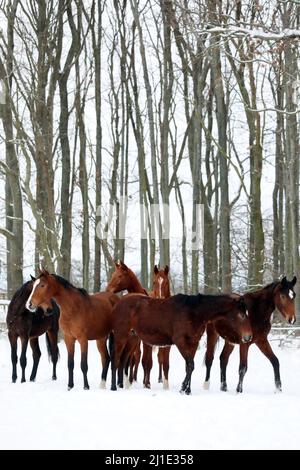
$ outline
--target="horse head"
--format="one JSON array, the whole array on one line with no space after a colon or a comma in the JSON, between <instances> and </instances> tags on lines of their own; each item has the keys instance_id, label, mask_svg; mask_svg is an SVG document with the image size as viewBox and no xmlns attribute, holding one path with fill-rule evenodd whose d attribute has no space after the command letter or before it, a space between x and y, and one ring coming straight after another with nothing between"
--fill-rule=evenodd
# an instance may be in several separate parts
<instances>
[{"instance_id":1,"label":"horse head","mask_svg":"<svg viewBox=\"0 0 300 470\"><path fill-rule=\"evenodd\" d=\"M26 303L26 307L29 311L34 312L40 306L44 311L45 315L51 315L55 309L53 305L56 305L53 300L55 293L55 283L52 281L51 276L48 271L43 268L37 278L33 278L33 276L31 276L33 284L31 293Z\"/></svg>"},{"instance_id":2,"label":"horse head","mask_svg":"<svg viewBox=\"0 0 300 470\"><path fill-rule=\"evenodd\" d=\"M296 295L294 291L294 287L297 281L296 275L290 282L287 279L285 275L278 284L274 290L274 298L275 304L277 308L284 317L290 324L294 324L296 320L295 305L295 299Z\"/></svg>"},{"instance_id":3,"label":"horse head","mask_svg":"<svg viewBox=\"0 0 300 470\"><path fill-rule=\"evenodd\" d=\"M159 269L156 264L154 267L153 280L153 297L158 298L166 298L170 297L170 283L168 273L169 275L169 267L166 265L164 269Z\"/></svg>"},{"instance_id":4,"label":"horse head","mask_svg":"<svg viewBox=\"0 0 300 470\"><path fill-rule=\"evenodd\" d=\"M128 290L132 281L132 277L136 275L128 268L126 264L121 261L115 263L115 269L109 282L106 288L107 292L117 293L123 290Z\"/></svg>"}]
</instances>

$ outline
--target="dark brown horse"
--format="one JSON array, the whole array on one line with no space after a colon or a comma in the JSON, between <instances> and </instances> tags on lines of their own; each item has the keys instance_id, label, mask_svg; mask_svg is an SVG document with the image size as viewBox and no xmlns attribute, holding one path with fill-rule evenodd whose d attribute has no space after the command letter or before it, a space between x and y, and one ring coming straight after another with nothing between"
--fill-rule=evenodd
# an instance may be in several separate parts
<instances>
[{"instance_id":1,"label":"dark brown horse","mask_svg":"<svg viewBox=\"0 0 300 470\"><path fill-rule=\"evenodd\" d=\"M60 326L64 333L64 338L68 353L68 368L69 374L68 387L69 391L74 385L73 377L75 340L79 341L81 349L81 369L83 374L84 384L84 389L89 389L87 377L88 363L87 365L88 343L89 340L97 340L97 346L101 356L103 368L101 386L103 387L105 383L110 360L106 346L106 341L112 329L112 309L119 300L118 296L107 292L103 292L98 294L90 295L83 289L76 288L69 281L55 274L50 274L43 269L33 286L32 292L27 301L26 306L29 310L33 311L43 303L48 301L52 298L57 302L60 307Z\"/></svg>"},{"instance_id":2,"label":"dark brown horse","mask_svg":"<svg viewBox=\"0 0 300 470\"><path fill-rule=\"evenodd\" d=\"M271 316L276 307L289 323L295 323L295 305L294 303L295 293L293 288L296 283L296 276L289 282L285 277L280 281L274 282L257 291L247 293L243 296L246 304L253 333L252 341L246 344L240 342L234 331L229 323L226 319L221 320L207 326L207 348L205 360L206 366L206 371L205 388L209 387L210 372L214 356L214 351L217 340L220 335L226 339L225 344L220 356L221 376L221 391L227 391L226 374L226 369L229 357L234 348L234 344L240 344L240 352L239 381L237 387L237 392L243 392L243 381L247 368L248 350L251 344L256 344L261 351L270 361L273 366L276 390L281 391L282 390L279 367L279 362L271 347L267 337L271 328Z\"/></svg>"},{"instance_id":3,"label":"dark brown horse","mask_svg":"<svg viewBox=\"0 0 300 470\"><path fill-rule=\"evenodd\" d=\"M119 366L121 356L131 329L147 344L159 346L170 346L175 343L186 362L186 376L183 382L181 390L187 394L191 393L191 377L194 366L194 357L201 337L204 331L207 322L223 318L227 318L245 343L252 339L252 332L244 303L242 298L236 299L226 295L212 296L198 294L194 296L179 294L168 299L156 299L134 294L120 300L113 311L114 347L111 348L112 368L112 390L116 390L116 370Z\"/></svg>"},{"instance_id":4,"label":"dark brown horse","mask_svg":"<svg viewBox=\"0 0 300 470\"><path fill-rule=\"evenodd\" d=\"M52 379L56 381L56 367L59 355L58 346L57 347L59 324L59 309L55 302L50 300L44 304L33 313L28 310L25 306L27 300L32 291L33 285L35 280L33 277L32 280L27 282L15 292L9 305L6 320L8 331L8 336L11 348L12 374L12 382L16 383L17 377L17 344L18 338L20 338L22 347L20 359L20 363L22 370L21 382L25 382L25 371L27 363L26 354L29 340L33 356L33 366L29 381L34 381L36 377L39 362L41 354L38 337L46 332L46 341L48 353L51 358L53 365Z\"/></svg>"}]
</instances>

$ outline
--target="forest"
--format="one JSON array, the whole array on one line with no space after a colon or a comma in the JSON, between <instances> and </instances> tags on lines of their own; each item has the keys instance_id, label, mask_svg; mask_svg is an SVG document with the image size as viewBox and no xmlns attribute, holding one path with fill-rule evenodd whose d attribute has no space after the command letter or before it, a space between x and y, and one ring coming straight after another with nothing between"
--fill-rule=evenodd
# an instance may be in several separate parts
<instances>
[{"instance_id":1,"label":"forest","mask_svg":"<svg viewBox=\"0 0 300 470\"><path fill-rule=\"evenodd\" d=\"M154 264L169 265L173 292L208 293L239 291L256 288L282 276L299 276L299 136L300 86L299 65L300 1L288 0L0 0L0 257L9 299L16 289L42 266L93 292L104 290L116 260L124 260L139 276L143 286L150 288ZM192 244L200 223L196 214L200 204L202 243Z\"/></svg>"}]
</instances>

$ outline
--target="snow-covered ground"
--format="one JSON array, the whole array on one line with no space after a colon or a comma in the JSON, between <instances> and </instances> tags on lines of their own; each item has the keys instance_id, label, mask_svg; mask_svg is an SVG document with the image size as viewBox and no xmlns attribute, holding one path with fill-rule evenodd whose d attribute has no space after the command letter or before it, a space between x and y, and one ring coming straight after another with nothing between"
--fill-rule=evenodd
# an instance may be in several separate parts
<instances>
[{"instance_id":1,"label":"snow-covered ground","mask_svg":"<svg viewBox=\"0 0 300 470\"><path fill-rule=\"evenodd\" d=\"M100 359L94 342L90 342L89 357L89 372L90 392L82 389L82 377L79 364L79 347L76 351L75 370L75 388L67 392L67 366L65 344L60 342L61 357L58 367L58 381L51 381L51 366L48 362L44 337L40 340L42 355L36 383L11 383L10 347L5 333L0 336L0 394L1 398L0 449L174 449L178 450L195 449L300 449L300 348L279 349L276 342L271 342L280 361L283 393L275 395L272 366L254 345L250 348L249 369L244 382L244 394L238 395L234 392L237 381L238 349L234 351L228 369L228 393L219 391L219 371L218 358L222 345L221 340L216 353L216 360L212 369L211 388L208 392L202 388L205 370L203 363L205 339L201 343L201 347L196 355L196 364L192 382L192 396L185 396L178 393L184 374L184 362L175 347L171 349L170 390L165 392L157 381L157 362L155 356L151 379L153 384L152 390L144 390L141 385L142 369L139 373L139 382L130 390L121 390L114 392L99 389L100 375ZM27 372L29 378L31 363L31 354L29 350Z\"/></svg>"}]
</instances>

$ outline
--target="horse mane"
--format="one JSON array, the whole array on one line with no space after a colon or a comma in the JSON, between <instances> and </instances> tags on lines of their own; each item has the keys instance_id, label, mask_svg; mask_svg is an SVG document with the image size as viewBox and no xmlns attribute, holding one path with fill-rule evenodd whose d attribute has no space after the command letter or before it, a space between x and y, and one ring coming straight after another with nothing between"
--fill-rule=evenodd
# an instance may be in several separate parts
<instances>
[{"instance_id":1,"label":"horse mane","mask_svg":"<svg viewBox=\"0 0 300 470\"><path fill-rule=\"evenodd\" d=\"M88 292L83 288L80 288L76 287L72 284L66 279L56 274L53 274L53 276L64 288L69 289L74 289L78 291L79 291L79 293L85 297L89 296Z\"/></svg>"},{"instance_id":2,"label":"horse mane","mask_svg":"<svg viewBox=\"0 0 300 470\"><path fill-rule=\"evenodd\" d=\"M16 301L21 298L25 295L28 297L28 291L29 285L33 282L31 281L27 281L14 293L12 298L11 301Z\"/></svg>"},{"instance_id":3,"label":"horse mane","mask_svg":"<svg viewBox=\"0 0 300 470\"><path fill-rule=\"evenodd\" d=\"M182 294L178 294L173 297L173 299L182 304L186 306L193 307L197 306L201 301L204 296L203 295L199 293L200 294L192 295Z\"/></svg>"},{"instance_id":4,"label":"horse mane","mask_svg":"<svg viewBox=\"0 0 300 470\"><path fill-rule=\"evenodd\" d=\"M246 294L260 294L264 291L265 292L271 289L273 290L273 289L281 282L277 280L270 283L265 286L264 286L257 290L254 290L246 292Z\"/></svg>"}]
</instances>

